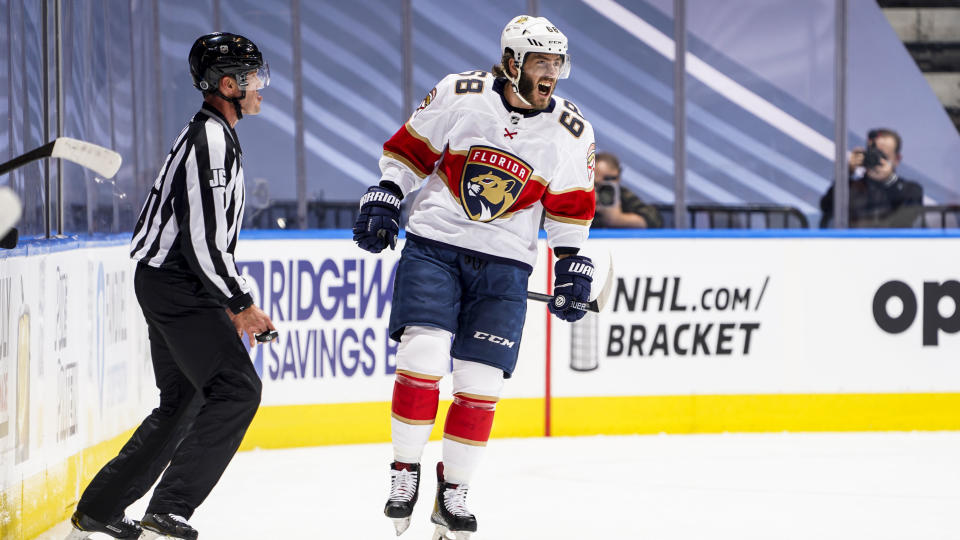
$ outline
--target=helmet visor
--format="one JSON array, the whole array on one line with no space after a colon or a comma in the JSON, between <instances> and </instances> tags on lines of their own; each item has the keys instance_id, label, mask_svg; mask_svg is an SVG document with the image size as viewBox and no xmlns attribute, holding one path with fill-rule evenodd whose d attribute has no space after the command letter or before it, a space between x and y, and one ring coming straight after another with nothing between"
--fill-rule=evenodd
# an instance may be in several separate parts
<instances>
[{"instance_id":1,"label":"helmet visor","mask_svg":"<svg viewBox=\"0 0 960 540\"><path fill-rule=\"evenodd\" d=\"M265 62L257 71L257 76L260 80L262 84L262 88L269 86L270 82L270 72L269 65Z\"/></svg>"},{"instance_id":2,"label":"helmet visor","mask_svg":"<svg viewBox=\"0 0 960 540\"><path fill-rule=\"evenodd\" d=\"M253 90L260 90L270 85L270 71L268 63L265 63L257 69L255 73L247 76L248 89Z\"/></svg>"},{"instance_id":3,"label":"helmet visor","mask_svg":"<svg viewBox=\"0 0 960 540\"><path fill-rule=\"evenodd\" d=\"M237 82L241 85L241 90L247 90L254 91L262 89L268 86L270 81L270 73L268 65L265 63L255 70L247 71L240 73L236 75Z\"/></svg>"},{"instance_id":4,"label":"helmet visor","mask_svg":"<svg viewBox=\"0 0 960 540\"><path fill-rule=\"evenodd\" d=\"M564 54L564 60L563 65L560 71L559 79L568 79L571 69L571 56L568 54Z\"/></svg>"}]
</instances>

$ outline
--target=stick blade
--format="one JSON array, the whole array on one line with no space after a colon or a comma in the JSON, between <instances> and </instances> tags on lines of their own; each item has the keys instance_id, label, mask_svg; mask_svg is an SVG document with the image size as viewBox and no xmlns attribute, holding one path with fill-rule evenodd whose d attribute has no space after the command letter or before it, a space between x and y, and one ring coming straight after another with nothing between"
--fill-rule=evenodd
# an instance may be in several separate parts
<instances>
[{"instance_id":1,"label":"stick blade","mask_svg":"<svg viewBox=\"0 0 960 540\"><path fill-rule=\"evenodd\" d=\"M122 161L120 154L112 150L90 143L68 137L57 137L50 157L68 160L93 171L105 179L112 178L120 168Z\"/></svg>"},{"instance_id":2,"label":"stick blade","mask_svg":"<svg viewBox=\"0 0 960 540\"><path fill-rule=\"evenodd\" d=\"M12 226L16 224L21 215L22 209L19 198L10 188L4 187L0 187L0 237L6 234Z\"/></svg>"},{"instance_id":3,"label":"stick blade","mask_svg":"<svg viewBox=\"0 0 960 540\"><path fill-rule=\"evenodd\" d=\"M612 254L608 252L608 261L606 278L603 285L595 299L591 300L590 302L591 310L599 312L602 311L606 304L612 291L614 278L615 278L613 264Z\"/></svg>"}]
</instances>

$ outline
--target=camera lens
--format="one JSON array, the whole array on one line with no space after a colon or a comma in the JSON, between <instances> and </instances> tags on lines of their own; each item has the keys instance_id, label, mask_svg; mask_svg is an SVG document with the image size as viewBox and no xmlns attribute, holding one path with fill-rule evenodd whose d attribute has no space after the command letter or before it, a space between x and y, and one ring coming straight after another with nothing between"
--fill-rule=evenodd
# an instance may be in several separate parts
<instances>
[{"instance_id":1,"label":"camera lens","mask_svg":"<svg viewBox=\"0 0 960 540\"><path fill-rule=\"evenodd\" d=\"M596 194L597 204L605 206L611 206L614 202L615 190L612 186L606 185L596 187Z\"/></svg>"},{"instance_id":2,"label":"camera lens","mask_svg":"<svg viewBox=\"0 0 960 540\"><path fill-rule=\"evenodd\" d=\"M875 146L871 146L866 151L864 155L863 166L868 169L870 169L880 165L881 160L887 159L885 154Z\"/></svg>"}]
</instances>

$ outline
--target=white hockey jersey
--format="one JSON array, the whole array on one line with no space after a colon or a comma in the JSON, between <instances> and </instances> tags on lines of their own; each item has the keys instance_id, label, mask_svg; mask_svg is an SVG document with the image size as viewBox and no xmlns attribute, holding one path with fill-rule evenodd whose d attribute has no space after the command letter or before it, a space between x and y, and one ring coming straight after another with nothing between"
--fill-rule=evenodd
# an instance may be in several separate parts
<instances>
[{"instance_id":1,"label":"white hockey jersey","mask_svg":"<svg viewBox=\"0 0 960 540\"><path fill-rule=\"evenodd\" d=\"M532 268L536 261L536 247L541 211L546 210L545 228L549 247L579 248L586 239L595 208L593 175L595 147L593 129L573 103L554 95L551 106L541 112L513 109L503 96L504 79L496 79L489 72L475 71L446 76L427 96L409 120L385 143L380 165L383 179L397 184L405 195L423 186L412 205L406 229L410 236Z\"/></svg>"}]
</instances>

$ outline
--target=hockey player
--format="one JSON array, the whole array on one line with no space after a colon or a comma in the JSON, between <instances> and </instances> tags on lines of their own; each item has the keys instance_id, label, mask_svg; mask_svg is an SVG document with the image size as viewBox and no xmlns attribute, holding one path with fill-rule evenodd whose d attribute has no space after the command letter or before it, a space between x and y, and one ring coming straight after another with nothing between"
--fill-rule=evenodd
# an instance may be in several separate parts
<instances>
[{"instance_id":1,"label":"hockey player","mask_svg":"<svg viewBox=\"0 0 960 540\"><path fill-rule=\"evenodd\" d=\"M239 337L246 333L252 347L257 334L274 329L269 317L253 303L248 284L238 272L233 257L244 209L244 181L240 147L233 127L244 114L259 114L261 97L258 91L269 83L269 72L256 45L241 35L214 33L197 38L188 56L195 87L204 94L202 107L180 134L148 196L133 234L130 256L138 262L133 284L148 327L154 373L160 393L160 405L144 420L117 455L98 472L79 499L68 540L86 539L93 533L103 533L116 538L165 538L195 540L199 533L186 521L212 490L235 453L260 403L261 382ZM161 474L143 518L138 524L125 516L125 508L145 494Z\"/></svg>"},{"instance_id":2,"label":"hockey player","mask_svg":"<svg viewBox=\"0 0 960 540\"><path fill-rule=\"evenodd\" d=\"M374 253L395 245L400 219L400 200L420 188L410 208L406 240L397 271L389 326L392 338L399 341L391 420L394 460L390 466L391 488L384 514L393 519L398 536L407 528L419 491L421 454L433 428L439 400L438 383L452 365L454 395L445 422L442 462L437 464L437 490L432 520L437 526L434 538L468 538L478 523L465 504L468 488L490 434L495 409L504 381L514 372L525 318L527 281L535 262L538 230L543 211L549 246L557 256L555 290L558 298L548 309L566 321L578 320L585 313L570 306L571 300L587 301L594 267L588 258L576 254L587 236L595 205L593 189L594 136L592 128L572 102L554 95L556 83L571 72L566 37L545 18L520 16L508 22L501 35L501 60L491 73L476 71L448 75L432 89L406 124L384 144L379 185L370 187L363 197L353 236L361 248Z\"/></svg>"}]
</instances>

